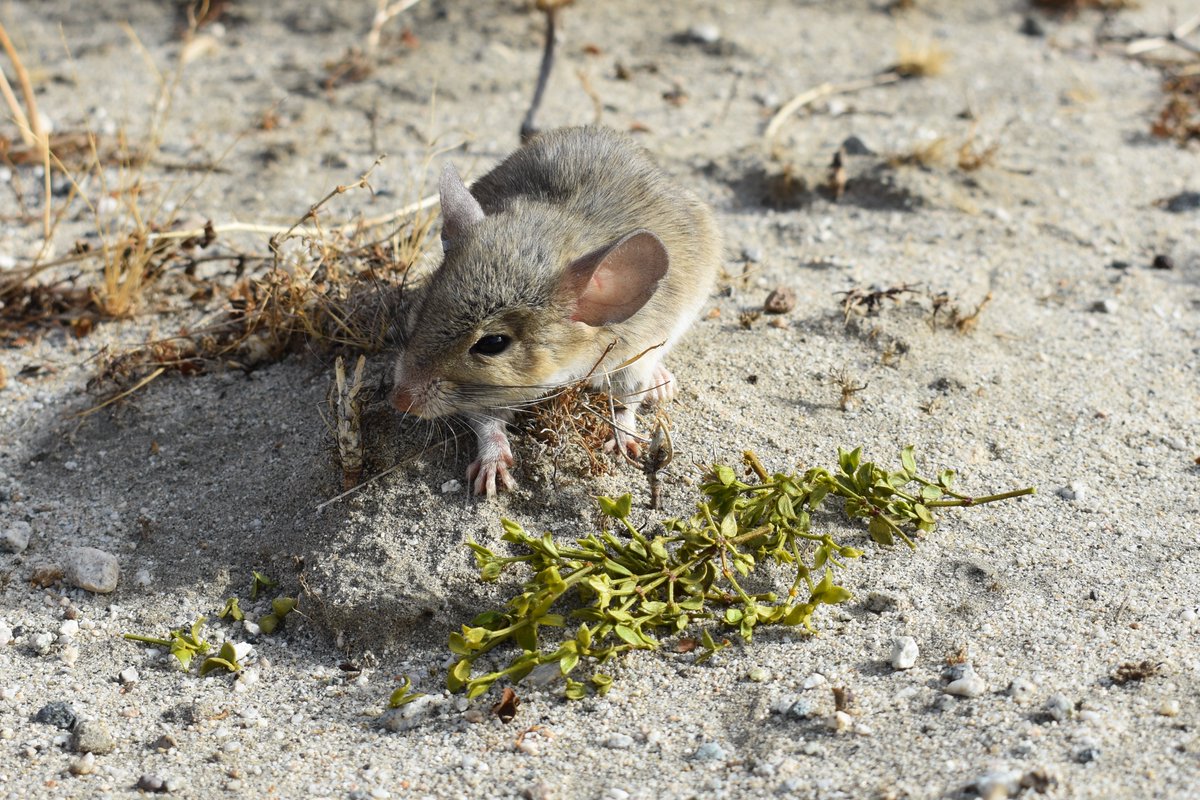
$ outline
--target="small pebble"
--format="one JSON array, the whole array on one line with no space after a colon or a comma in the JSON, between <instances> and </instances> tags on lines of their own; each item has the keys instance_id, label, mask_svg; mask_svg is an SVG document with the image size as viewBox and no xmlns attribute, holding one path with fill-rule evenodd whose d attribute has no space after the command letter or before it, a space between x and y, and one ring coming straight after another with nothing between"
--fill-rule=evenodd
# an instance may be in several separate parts
<instances>
[{"instance_id":1,"label":"small pebble","mask_svg":"<svg viewBox=\"0 0 1200 800\"><path fill-rule=\"evenodd\" d=\"M742 247L741 254L743 259L748 262L754 263L758 263L762 261L763 255L760 248L748 245Z\"/></svg>"},{"instance_id":2,"label":"small pebble","mask_svg":"<svg viewBox=\"0 0 1200 800\"><path fill-rule=\"evenodd\" d=\"M1020 676L1013 679L1009 687L1008 692L1013 701L1017 703L1026 703L1033 699L1034 692L1036 691L1036 684L1026 677Z\"/></svg>"},{"instance_id":3,"label":"small pebble","mask_svg":"<svg viewBox=\"0 0 1200 800\"><path fill-rule=\"evenodd\" d=\"M27 548L32 532L31 524L23 520L16 520L8 523L0 537L0 549L10 553L21 553Z\"/></svg>"},{"instance_id":4,"label":"small pebble","mask_svg":"<svg viewBox=\"0 0 1200 800\"><path fill-rule=\"evenodd\" d=\"M1055 720L1060 722L1064 721L1074 715L1075 711L1075 704L1064 694L1060 692L1051 696L1047 701L1045 707L1046 712Z\"/></svg>"},{"instance_id":5,"label":"small pebble","mask_svg":"<svg viewBox=\"0 0 1200 800\"><path fill-rule=\"evenodd\" d=\"M757 683L761 683L769 681L771 679L771 675L770 671L760 667L754 667L749 671L748 676L750 680Z\"/></svg>"},{"instance_id":6,"label":"small pebble","mask_svg":"<svg viewBox=\"0 0 1200 800\"><path fill-rule=\"evenodd\" d=\"M727 757L726 751L717 742L705 742L699 746L692 756L693 759L699 761L724 761Z\"/></svg>"},{"instance_id":7,"label":"small pebble","mask_svg":"<svg viewBox=\"0 0 1200 800\"><path fill-rule=\"evenodd\" d=\"M441 491L443 494L456 493L462 491L462 485L460 481L456 479L451 479L441 484Z\"/></svg>"},{"instance_id":8,"label":"small pebble","mask_svg":"<svg viewBox=\"0 0 1200 800\"><path fill-rule=\"evenodd\" d=\"M1088 746L1079 749L1075 754L1076 763L1085 764L1098 760L1100 756L1101 752L1098 747Z\"/></svg>"},{"instance_id":9,"label":"small pebble","mask_svg":"<svg viewBox=\"0 0 1200 800\"><path fill-rule=\"evenodd\" d=\"M31 645L34 651L40 655L44 655L48 654L55 640L55 636L47 632L42 632L33 637L31 641Z\"/></svg>"},{"instance_id":10,"label":"small pebble","mask_svg":"<svg viewBox=\"0 0 1200 800\"><path fill-rule=\"evenodd\" d=\"M1179 701L1174 699L1165 700L1158 708L1156 712L1160 715L1168 717L1175 717L1179 715L1181 708Z\"/></svg>"},{"instance_id":11,"label":"small pebble","mask_svg":"<svg viewBox=\"0 0 1200 800\"><path fill-rule=\"evenodd\" d=\"M95 757L93 753L87 752L70 763L69 768L70 773L76 775L84 775L91 774L95 768Z\"/></svg>"},{"instance_id":12,"label":"small pebble","mask_svg":"<svg viewBox=\"0 0 1200 800\"><path fill-rule=\"evenodd\" d=\"M764 303L764 309L767 313L774 314L781 314L789 312L795 307L797 300L795 291L789 287L781 286L775 289L769 294Z\"/></svg>"},{"instance_id":13,"label":"small pebble","mask_svg":"<svg viewBox=\"0 0 1200 800\"><path fill-rule=\"evenodd\" d=\"M874 155L875 151L868 146L860 137L853 135L844 140L841 145L841 149L846 155L853 156L865 156Z\"/></svg>"},{"instance_id":14,"label":"small pebble","mask_svg":"<svg viewBox=\"0 0 1200 800\"><path fill-rule=\"evenodd\" d=\"M825 676L819 673L813 673L807 677L802 684L802 688L806 690L816 688L825 685L827 682Z\"/></svg>"},{"instance_id":15,"label":"small pebble","mask_svg":"<svg viewBox=\"0 0 1200 800\"><path fill-rule=\"evenodd\" d=\"M63 647L59 653L60 660L68 667L73 667L77 661L80 654L79 648L73 644L68 644Z\"/></svg>"},{"instance_id":16,"label":"small pebble","mask_svg":"<svg viewBox=\"0 0 1200 800\"><path fill-rule=\"evenodd\" d=\"M1166 210L1172 213L1182 213L1193 210L1200 209L1200 192L1192 191L1183 191L1173 196L1167 200L1163 206Z\"/></svg>"},{"instance_id":17,"label":"small pebble","mask_svg":"<svg viewBox=\"0 0 1200 800\"><path fill-rule=\"evenodd\" d=\"M0 623L0 647L6 646L12 643L14 640L13 630L8 626Z\"/></svg>"},{"instance_id":18,"label":"small pebble","mask_svg":"<svg viewBox=\"0 0 1200 800\"><path fill-rule=\"evenodd\" d=\"M77 752L84 753L108 754L115 749L115 743L111 734L108 729L101 721L80 721L76 726L72 742L73 749Z\"/></svg>"},{"instance_id":19,"label":"small pebble","mask_svg":"<svg viewBox=\"0 0 1200 800\"><path fill-rule=\"evenodd\" d=\"M702 44L715 44L720 40L721 36L720 30L717 26L710 24L694 24L687 29L686 38L689 41Z\"/></svg>"},{"instance_id":20,"label":"small pebble","mask_svg":"<svg viewBox=\"0 0 1200 800\"><path fill-rule=\"evenodd\" d=\"M1079 481L1072 481L1071 483L1056 490L1056 494L1064 500L1071 501L1080 501L1086 498L1088 490L1085 484Z\"/></svg>"},{"instance_id":21,"label":"small pebble","mask_svg":"<svg viewBox=\"0 0 1200 800\"><path fill-rule=\"evenodd\" d=\"M150 745L151 749L158 752L165 752L178 747L178 741L169 733L161 736Z\"/></svg>"},{"instance_id":22,"label":"small pebble","mask_svg":"<svg viewBox=\"0 0 1200 800\"><path fill-rule=\"evenodd\" d=\"M850 714L843 711L836 711L832 717L827 721L827 727L834 732L841 733L851 730L854 726L854 721Z\"/></svg>"},{"instance_id":23,"label":"small pebble","mask_svg":"<svg viewBox=\"0 0 1200 800\"><path fill-rule=\"evenodd\" d=\"M168 791L165 780L159 775L152 773L146 773L139 778L137 783L136 788L144 791L151 792L160 793Z\"/></svg>"},{"instance_id":24,"label":"small pebble","mask_svg":"<svg viewBox=\"0 0 1200 800\"><path fill-rule=\"evenodd\" d=\"M619 733L609 736L604 742L604 746L610 749L628 749L634 746L634 740L630 735Z\"/></svg>"},{"instance_id":25,"label":"small pebble","mask_svg":"<svg viewBox=\"0 0 1200 800\"><path fill-rule=\"evenodd\" d=\"M897 670L907 670L912 668L916 663L919 653L919 648L914 638L910 636L902 636L893 640L890 657L890 665Z\"/></svg>"},{"instance_id":26,"label":"small pebble","mask_svg":"<svg viewBox=\"0 0 1200 800\"><path fill-rule=\"evenodd\" d=\"M438 704L438 699L430 695L425 695L397 708L389 709L379 718L381 726L387 730L394 732L406 731L420 726L434 711Z\"/></svg>"},{"instance_id":27,"label":"small pebble","mask_svg":"<svg viewBox=\"0 0 1200 800\"><path fill-rule=\"evenodd\" d=\"M943 690L947 694L967 698L973 698L978 697L987 691L986 683L968 666L961 677L949 683Z\"/></svg>"},{"instance_id":28,"label":"small pebble","mask_svg":"<svg viewBox=\"0 0 1200 800\"><path fill-rule=\"evenodd\" d=\"M79 628L79 623L75 620L71 619L67 619L59 626L58 633L60 637L71 638L78 634Z\"/></svg>"},{"instance_id":29,"label":"small pebble","mask_svg":"<svg viewBox=\"0 0 1200 800\"><path fill-rule=\"evenodd\" d=\"M64 578L72 585L92 592L104 594L114 591L118 583L120 572L119 563L115 556L101 550L89 547L75 547L68 549L63 565Z\"/></svg>"},{"instance_id":30,"label":"small pebble","mask_svg":"<svg viewBox=\"0 0 1200 800\"><path fill-rule=\"evenodd\" d=\"M1045 29L1041 22L1033 15L1025 15L1018 31L1022 34L1031 37L1043 37L1045 34Z\"/></svg>"},{"instance_id":31,"label":"small pebble","mask_svg":"<svg viewBox=\"0 0 1200 800\"><path fill-rule=\"evenodd\" d=\"M1163 254L1158 254L1154 256L1151 265L1151 269L1162 270L1173 270L1175 267L1175 262L1171 256Z\"/></svg>"},{"instance_id":32,"label":"small pebble","mask_svg":"<svg viewBox=\"0 0 1200 800\"><path fill-rule=\"evenodd\" d=\"M136 683L140 678L138 671L133 667L128 667L119 673L118 678L121 684L126 685L130 685Z\"/></svg>"},{"instance_id":33,"label":"small pebble","mask_svg":"<svg viewBox=\"0 0 1200 800\"><path fill-rule=\"evenodd\" d=\"M76 715L74 709L69 703L62 701L54 701L43 706L35 715L34 722L50 725L61 730L70 730L76 723Z\"/></svg>"},{"instance_id":34,"label":"small pebble","mask_svg":"<svg viewBox=\"0 0 1200 800\"><path fill-rule=\"evenodd\" d=\"M1097 313L1111 314L1116 312L1119 306L1116 300L1111 298L1107 298L1094 302L1090 310Z\"/></svg>"},{"instance_id":35,"label":"small pebble","mask_svg":"<svg viewBox=\"0 0 1200 800\"><path fill-rule=\"evenodd\" d=\"M975 793L984 800L998 800L1018 794L1021 789L1021 774L1015 771L998 769L987 772L975 779L972 785Z\"/></svg>"}]
</instances>

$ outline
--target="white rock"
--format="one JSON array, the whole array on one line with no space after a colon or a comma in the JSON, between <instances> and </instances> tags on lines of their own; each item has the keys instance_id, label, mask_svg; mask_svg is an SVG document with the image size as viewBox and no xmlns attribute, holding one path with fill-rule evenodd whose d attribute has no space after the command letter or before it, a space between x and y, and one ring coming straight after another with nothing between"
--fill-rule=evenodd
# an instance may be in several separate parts
<instances>
[{"instance_id":1,"label":"white rock","mask_svg":"<svg viewBox=\"0 0 1200 800\"><path fill-rule=\"evenodd\" d=\"M0 550L12 553L21 553L26 549L32 534L31 524L23 520L14 520L6 524L0 538Z\"/></svg>"},{"instance_id":2,"label":"white rock","mask_svg":"<svg viewBox=\"0 0 1200 800\"><path fill-rule=\"evenodd\" d=\"M138 671L132 666L121 671L118 676L120 682L125 685L130 685L136 683L140 678Z\"/></svg>"},{"instance_id":3,"label":"white rock","mask_svg":"<svg viewBox=\"0 0 1200 800\"><path fill-rule=\"evenodd\" d=\"M827 682L825 676L819 673L813 673L806 678L801 687L806 690L816 688L825 685Z\"/></svg>"},{"instance_id":4,"label":"white rock","mask_svg":"<svg viewBox=\"0 0 1200 800\"><path fill-rule=\"evenodd\" d=\"M69 667L74 666L80 654L79 648L73 644L66 644L59 653L60 660Z\"/></svg>"},{"instance_id":5,"label":"white rock","mask_svg":"<svg viewBox=\"0 0 1200 800\"><path fill-rule=\"evenodd\" d=\"M604 742L604 746L610 749L630 749L634 744L634 740L630 735L619 733L609 736Z\"/></svg>"},{"instance_id":6,"label":"white rock","mask_svg":"<svg viewBox=\"0 0 1200 800\"><path fill-rule=\"evenodd\" d=\"M462 485L460 481L456 479L452 479L441 484L441 491L443 494L456 493L462 491Z\"/></svg>"},{"instance_id":7,"label":"white rock","mask_svg":"<svg viewBox=\"0 0 1200 800\"><path fill-rule=\"evenodd\" d=\"M1020 790L1021 773L1015 771L998 769L987 772L973 782L974 789L983 800L995 800L1016 795Z\"/></svg>"},{"instance_id":8,"label":"white rock","mask_svg":"<svg viewBox=\"0 0 1200 800\"><path fill-rule=\"evenodd\" d=\"M713 44L719 41L721 37L720 31L718 27L711 24L701 23L690 26L687 31L687 38L692 41L704 44Z\"/></svg>"},{"instance_id":9,"label":"white rock","mask_svg":"<svg viewBox=\"0 0 1200 800\"><path fill-rule=\"evenodd\" d=\"M12 628L4 624L0 624L0 648L11 644L14 639Z\"/></svg>"},{"instance_id":10,"label":"white rock","mask_svg":"<svg viewBox=\"0 0 1200 800\"><path fill-rule=\"evenodd\" d=\"M1054 719L1058 721L1064 721L1074 715L1075 711L1075 704L1064 694L1060 692L1054 694L1047 700L1045 708L1048 714Z\"/></svg>"},{"instance_id":11,"label":"white rock","mask_svg":"<svg viewBox=\"0 0 1200 800\"><path fill-rule=\"evenodd\" d=\"M919 653L919 648L914 638L910 636L903 636L893 639L890 658L890 665L897 670L907 670L912 668L916 663Z\"/></svg>"},{"instance_id":12,"label":"white rock","mask_svg":"<svg viewBox=\"0 0 1200 800\"><path fill-rule=\"evenodd\" d=\"M1170 717L1175 717L1179 715L1181 708L1179 701L1175 699L1168 699L1163 701L1157 709L1157 713L1163 716Z\"/></svg>"},{"instance_id":13,"label":"white rock","mask_svg":"<svg viewBox=\"0 0 1200 800\"><path fill-rule=\"evenodd\" d=\"M59 636L68 639L72 638L79 633L79 624L77 620L69 619L64 621L59 627L58 632Z\"/></svg>"},{"instance_id":14,"label":"white rock","mask_svg":"<svg viewBox=\"0 0 1200 800\"><path fill-rule=\"evenodd\" d=\"M69 770L72 774L79 775L86 775L92 773L95 768L95 757L93 753L88 752L71 762L69 766Z\"/></svg>"},{"instance_id":15,"label":"white rock","mask_svg":"<svg viewBox=\"0 0 1200 800\"><path fill-rule=\"evenodd\" d=\"M974 698L984 694L987 690L986 683L976 674L971 666L967 665L958 679L951 682L944 688L944 692L951 695L967 698Z\"/></svg>"},{"instance_id":16,"label":"white rock","mask_svg":"<svg viewBox=\"0 0 1200 800\"><path fill-rule=\"evenodd\" d=\"M390 731L399 732L416 728L425 722L427 718L433 714L439 704L439 698L429 695L424 695L398 708L390 709L379 718L381 726Z\"/></svg>"},{"instance_id":17,"label":"white rock","mask_svg":"<svg viewBox=\"0 0 1200 800\"><path fill-rule=\"evenodd\" d=\"M120 572L119 561L111 554L92 547L74 547L67 550L63 566L65 580L72 585L92 592L104 594L114 591L118 583Z\"/></svg>"},{"instance_id":18,"label":"white rock","mask_svg":"<svg viewBox=\"0 0 1200 800\"><path fill-rule=\"evenodd\" d=\"M1031 680L1023 676L1019 676L1013 679L1009 687L1008 692L1015 703L1026 703L1031 701L1036 690L1036 684Z\"/></svg>"}]
</instances>

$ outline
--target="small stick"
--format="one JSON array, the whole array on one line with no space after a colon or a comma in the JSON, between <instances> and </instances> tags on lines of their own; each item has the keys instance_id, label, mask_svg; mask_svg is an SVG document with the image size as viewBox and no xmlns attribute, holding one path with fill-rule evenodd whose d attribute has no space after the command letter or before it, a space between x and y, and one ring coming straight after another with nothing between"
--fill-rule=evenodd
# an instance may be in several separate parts
<instances>
[{"instance_id":1,"label":"small stick","mask_svg":"<svg viewBox=\"0 0 1200 800\"><path fill-rule=\"evenodd\" d=\"M781 127L792 115L805 106L827 96L851 93L874 87L900 82L904 78L893 70L872 77L839 84L825 83L800 93L783 105L772 118L765 129L764 137L769 145L773 143Z\"/></svg>"},{"instance_id":2,"label":"small stick","mask_svg":"<svg viewBox=\"0 0 1200 800\"><path fill-rule=\"evenodd\" d=\"M436 205L439 201L439 195L433 194L409 204L387 215L353 222L349 222L333 227L331 231L344 235L362 228L377 227L406 218ZM227 223L212 226L212 231L218 234L227 233L257 233L275 236L297 232L301 235L316 235L316 229L301 227L299 222L288 227L258 223ZM202 237L206 234L204 227L186 230L152 233L148 237L151 241L159 239L184 239Z\"/></svg>"},{"instance_id":3,"label":"small stick","mask_svg":"<svg viewBox=\"0 0 1200 800\"><path fill-rule=\"evenodd\" d=\"M151 373L128 389L116 395L93 407L67 417L67 419L82 419L93 414L114 403L136 392L151 382L165 372L165 367L159 367Z\"/></svg>"},{"instance_id":4,"label":"small stick","mask_svg":"<svg viewBox=\"0 0 1200 800\"><path fill-rule=\"evenodd\" d=\"M373 56L380 44L382 28L389 20L416 5L421 0L400 0L389 7L386 0L379 0L376 13L373 19L372 24L367 36L365 52L366 56Z\"/></svg>"},{"instance_id":5,"label":"small stick","mask_svg":"<svg viewBox=\"0 0 1200 800\"><path fill-rule=\"evenodd\" d=\"M0 44L10 58L28 110L28 116L25 127L32 136L32 140L26 138L23 130L23 138L28 146L42 140L44 136L41 126L34 94L28 73L18 55L3 25L0 23Z\"/></svg>"},{"instance_id":6,"label":"small stick","mask_svg":"<svg viewBox=\"0 0 1200 800\"><path fill-rule=\"evenodd\" d=\"M542 9L546 16L546 29L544 49L534 93L530 106L520 128L520 139L522 144L527 143L539 132L535 122L535 117L542 101L546 86L553 67L556 38L558 3L546 3Z\"/></svg>"}]
</instances>

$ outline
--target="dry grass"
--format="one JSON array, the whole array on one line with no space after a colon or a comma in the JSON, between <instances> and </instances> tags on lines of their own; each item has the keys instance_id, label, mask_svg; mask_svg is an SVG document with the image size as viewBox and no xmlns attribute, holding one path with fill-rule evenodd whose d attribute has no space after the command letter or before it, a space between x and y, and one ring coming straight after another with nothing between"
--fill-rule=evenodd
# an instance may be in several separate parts
<instances>
[{"instance_id":1,"label":"dry grass","mask_svg":"<svg viewBox=\"0 0 1200 800\"><path fill-rule=\"evenodd\" d=\"M948 142L946 138L940 136L935 138L922 141L915 145L908 151L890 154L884 159L889 167L896 168L910 166L915 166L924 169L930 169L946 161Z\"/></svg>"},{"instance_id":2,"label":"dry grass","mask_svg":"<svg viewBox=\"0 0 1200 800\"><path fill-rule=\"evenodd\" d=\"M1181 145L1194 141L1200 141L1200 72L1182 70L1177 73L1168 75L1163 81L1163 90L1167 97L1167 101L1152 124L1151 131L1154 136L1174 141Z\"/></svg>"},{"instance_id":3,"label":"dry grass","mask_svg":"<svg viewBox=\"0 0 1200 800\"><path fill-rule=\"evenodd\" d=\"M897 44L897 63L892 67L892 71L904 78L915 78L936 76L944 72L950 57L949 52L933 41L919 43L904 39Z\"/></svg>"}]
</instances>

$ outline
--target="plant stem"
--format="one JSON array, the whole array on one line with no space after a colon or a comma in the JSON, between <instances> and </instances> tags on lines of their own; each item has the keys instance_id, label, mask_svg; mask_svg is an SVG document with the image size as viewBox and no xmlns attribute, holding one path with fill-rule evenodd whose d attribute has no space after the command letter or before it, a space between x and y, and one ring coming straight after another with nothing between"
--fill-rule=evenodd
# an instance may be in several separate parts
<instances>
[{"instance_id":1,"label":"plant stem","mask_svg":"<svg viewBox=\"0 0 1200 800\"><path fill-rule=\"evenodd\" d=\"M966 497L956 500L930 501L923 504L929 507L968 507L1030 495L1036 494L1036 487L1027 487L1018 490L981 497Z\"/></svg>"}]
</instances>

